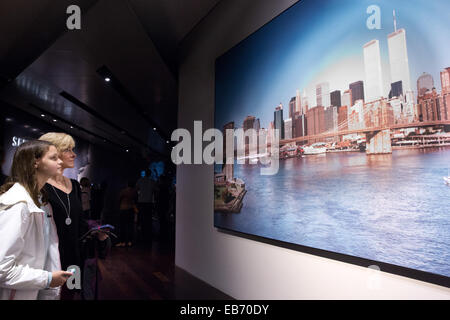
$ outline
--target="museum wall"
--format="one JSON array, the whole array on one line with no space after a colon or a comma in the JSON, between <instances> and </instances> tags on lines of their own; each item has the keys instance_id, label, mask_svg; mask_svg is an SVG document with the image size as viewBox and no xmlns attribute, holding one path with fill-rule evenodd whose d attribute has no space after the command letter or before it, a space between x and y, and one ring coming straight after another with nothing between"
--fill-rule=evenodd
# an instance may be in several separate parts
<instances>
[{"instance_id":1,"label":"museum wall","mask_svg":"<svg viewBox=\"0 0 450 320\"><path fill-rule=\"evenodd\" d=\"M238 299L450 299L450 289L404 277L288 249L222 232L214 227L213 198L213 166L203 165L179 165L177 172L176 265L227 294ZM215 59L248 36L296 2L292 0L261 0L257 1L228 0L221 1L207 17L182 41L181 48L179 78L179 103L178 128L187 128L193 135L193 121L203 120L203 130L214 127L214 103Z\"/></svg>"}]
</instances>

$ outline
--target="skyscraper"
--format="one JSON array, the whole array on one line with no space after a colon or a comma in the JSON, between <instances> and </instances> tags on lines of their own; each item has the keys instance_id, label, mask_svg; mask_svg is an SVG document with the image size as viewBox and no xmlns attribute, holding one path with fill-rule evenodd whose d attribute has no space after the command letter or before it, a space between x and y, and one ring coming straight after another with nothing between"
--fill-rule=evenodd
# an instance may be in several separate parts
<instances>
[{"instance_id":1,"label":"skyscraper","mask_svg":"<svg viewBox=\"0 0 450 320\"><path fill-rule=\"evenodd\" d=\"M358 82L351 83L349 86L351 93L351 105L353 106L357 100L364 100L364 85L363 81L356 81Z\"/></svg>"},{"instance_id":2,"label":"skyscraper","mask_svg":"<svg viewBox=\"0 0 450 320\"><path fill-rule=\"evenodd\" d=\"M284 123L285 130L284 139L292 139L293 135L293 123L292 118L289 118L285 120Z\"/></svg>"},{"instance_id":3,"label":"skyscraper","mask_svg":"<svg viewBox=\"0 0 450 320\"><path fill-rule=\"evenodd\" d=\"M365 98L366 102L370 102L379 99L382 95L382 79L381 62L379 42L378 40L372 40L363 46L364 59L365 79Z\"/></svg>"},{"instance_id":4,"label":"skyscraper","mask_svg":"<svg viewBox=\"0 0 450 320\"><path fill-rule=\"evenodd\" d=\"M317 85L316 86L316 98L317 106L322 106L326 108L330 107L330 101L329 84L328 82L324 82Z\"/></svg>"},{"instance_id":5,"label":"skyscraper","mask_svg":"<svg viewBox=\"0 0 450 320\"><path fill-rule=\"evenodd\" d=\"M330 96L331 106L340 107L341 107L341 92L338 90L331 92Z\"/></svg>"},{"instance_id":6,"label":"skyscraper","mask_svg":"<svg viewBox=\"0 0 450 320\"><path fill-rule=\"evenodd\" d=\"M442 94L446 94L450 93L450 67L448 67L441 71L440 74L441 82Z\"/></svg>"},{"instance_id":7,"label":"skyscraper","mask_svg":"<svg viewBox=\"0 0 450 320\"><path fill-rule=\"evenodd\" d=\"M302 112L301 107L302 109L301 104L301 99L300 92L297 88L296 93L296 101L295 99L296 104L295 108L295 112L301 113Z\"/></svg>"},{"instance_id":8,"label":"skyscraper","mask_svg":"<svg viewBox=\"0 0 450 320\"><path fill-rule=\"evenodd\" d=\"M350 107L352 105L352 101L351 90L345 90L343 94L342 95L342 101L341 105L344 106Z\"/></svg>"},{"instance_id":9,"label":"skyscraper","mask_svg":"<svg viewBox=\"0 0 450 320\"><path fill-rule=\"evenodd\" d=\"M289 118L293 118L296 111L296 97L292 97L289 103Z\"/></svg>"},{"instance_id":10,"label":"skyscraper","mask_svg":"<svg viewBox=\"0 0 450 320\"><path fill-rule=\"evenodd\" d=\"M306 114L308 110L308 100L306 92L306 89L304 89L303 94L301 100L301 114Z\"/></svg>"},{"instance_id":11,"label":"skyscraper","mask_svg":"<svg viewBox=\"0 0 450 320\"><path fill-rule=\"evenodd\" d=\"M225 176L226 181L231 180L233 180L233 175L234 171L233 164L234 148L230 147L230 151L228 155L231 159L230 163L227 164L227 153L226 134L226 130L231 129L229 130L234 130L234 122L230 122L226 124L225 124L223 128L223 162L222 169Z\"/></svg>"},{"instance_id":12,"label":"skyscraper","mask_svg":"<svg viewBox=\"0 0 450 320\"><path fill-rule=\"evenodd\" d=\"M403 94L405 97L405 93L411 91L410 76L409 64L408 57L406 39L406 33L405 29L401 29L397 30L396 26L396 22L395 11L394 12L394 32L388 35L388 47L390 68L391 84L402 80Z\"/></svg>"},{"instance_id":13,"label":"skyscraper","mask_svg":"<svg viewBox=\"0 0 450 320\"><path fill-rule=\"evenodd\" d=\"M450 120L450 67L446 68L447 69L442 70L440 74L442 92L441 90L442 99L441 108L442 120Z\"/></svg>"},{"instance_id":14,"label":"skyscraper","mask_svg":"<svg viewBox=\"0 0 450 320\"><path fill-rule=\"evenodd\" d=\"M418 97L423 96L427 91L431 91L434 86L434 81L432 76L431 75L424 72L418 79L417 82L417 91Z\"/></svg>"},{"instance_id":15,"label":"skyscraper","mask_svg":"<svg viewBox=\"0 0 450 320\"><path fill-rule=\"evenodd\" d=\"M281 102L280 105L277 107L276 108L274 114L274 129L278 129L279 131L279 135L280 139L284 139L284 135L285 131L284 129L283 110Z\"/></svg>"},{"instance_id":16,"label":"skyscraper","mask_svg":"<svg viewBox=\"0 0 450 320\"><path fill-rule=\"evenodd\" d=\"M402 81L396 81L398 82L391 83L391 90L389 96L389 98L397 97L397 98L403 95L403 90Z\"/></svg>"},{"instance_id":17,"label":"skyscraper","mask_svg":"<svg viewBox=\"0 0 450 320\"><path fill-rule=\"evenodd\" d=\"M250 129L254 129L255 122L256 118L253 116L248 115L244 120L243 125L243 130L246 131Z\"/></svg>"}]
</instances>

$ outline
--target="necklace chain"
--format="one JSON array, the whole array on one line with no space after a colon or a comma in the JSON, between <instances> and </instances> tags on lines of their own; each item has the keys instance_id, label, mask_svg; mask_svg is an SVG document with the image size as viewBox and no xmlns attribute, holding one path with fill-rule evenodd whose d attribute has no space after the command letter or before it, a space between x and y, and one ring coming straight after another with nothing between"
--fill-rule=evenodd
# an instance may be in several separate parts
<instances>
[{"instance_id":1,"label":"necklace chain","mask_svg":"<svg viewBox=\"0 0 450 320\"><path fill-rule=\"evenodd\" d=\"M68 211L67 208L63 201L62 201L53 185L51 185L55 193L62 204L66 212L68 218L70 218L70 201L69 194L66 193L68 201L68 209L69 207Z\"/></svg>"}]
</instances>

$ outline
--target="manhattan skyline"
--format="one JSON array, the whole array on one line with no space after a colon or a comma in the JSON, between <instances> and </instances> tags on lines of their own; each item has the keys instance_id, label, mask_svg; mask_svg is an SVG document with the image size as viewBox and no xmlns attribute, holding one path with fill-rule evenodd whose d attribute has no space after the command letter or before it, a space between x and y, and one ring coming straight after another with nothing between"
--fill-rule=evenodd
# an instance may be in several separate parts
<instances>
[{"instance_id":1,"label":"manhattan skyline","mask_svg":"<svg viewBox=\"0 0 450 320\"><path fill-rule=\"evenodd\" d=\"M417 1L409 1L408 5L395 2L379 1L375 3L381 8L381 30L369 30L366 26L366 20L369 16L365 11L372 1L361 1L357 3L345 0L341 1L326 1L330 12L334 13L332 18L327 12L318 13L314 16L307 11L315 10L311 1L302 1L276 19L277 24L273 26L267 25L223 56L219 58L217 64L216 101L216 126L220 127L230 121L235 121L238 126L247 115L255 115L261 119L261 127L267 128L269 122L273 120L273 110L281 102L286 113L290 99L296 95L296 90L307 92L309 108L316 106L316 86L321 83L328 82L330 91L340 90L343 94L351 82L366 81L363 46L371 41L376 40L380 50L380 56L382 85L381 96L387 97L391 85L388 46L388 35L394 32L394 25L392 11L396 10L397 22L397 29L405 29L410 71L410 81L413 85L424 72L431 74L435 80L436 89L440 92L439 72L450 64L449 58L446 54L450 47L441 37L446 22L435 18L440 15L434 15L435 23L431 26L427 26L426 20L429 15L433 16L433 10L445 11L445 7L450 9L450 4L440 1L431 5L427 4L427 10L420 9L426 4ZM271 44L279 43L271 52L258 52ZM349 23L330 25L336 19L343 19ZM308 17L314 21L303 19L299 21L295 17ZM416 88L411 84L413 92L417 95ZM317 2L326 3L320 0L313 3L316 9ZM295 30L302 25L300 34ZM262 75L270 73L269 79ZM329 20L327 24L323 24L324 20ZM254 67L259 62L260 68ZM351 16L355 18L348 21ZM412 4L417 2L417 7Z\"/></svg>"}]
</instances>

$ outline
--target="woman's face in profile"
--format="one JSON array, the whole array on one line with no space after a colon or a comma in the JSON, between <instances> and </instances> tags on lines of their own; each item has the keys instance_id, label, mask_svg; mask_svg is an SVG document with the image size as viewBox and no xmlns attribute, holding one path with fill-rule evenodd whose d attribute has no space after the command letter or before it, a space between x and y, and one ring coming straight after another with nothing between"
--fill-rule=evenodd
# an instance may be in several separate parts
<instances>
[{"instance_id":1,"label":"woman's face in profile","mask_svg":"<svg viewBox=\"0 0 450 320\"><path fill-rule=\"evenodd\" d=\"M69 147L61 152L59 156L63 163L62 166L64 168L73 168L76 156L72 148Z\"/></svg>"}]
</instances>

